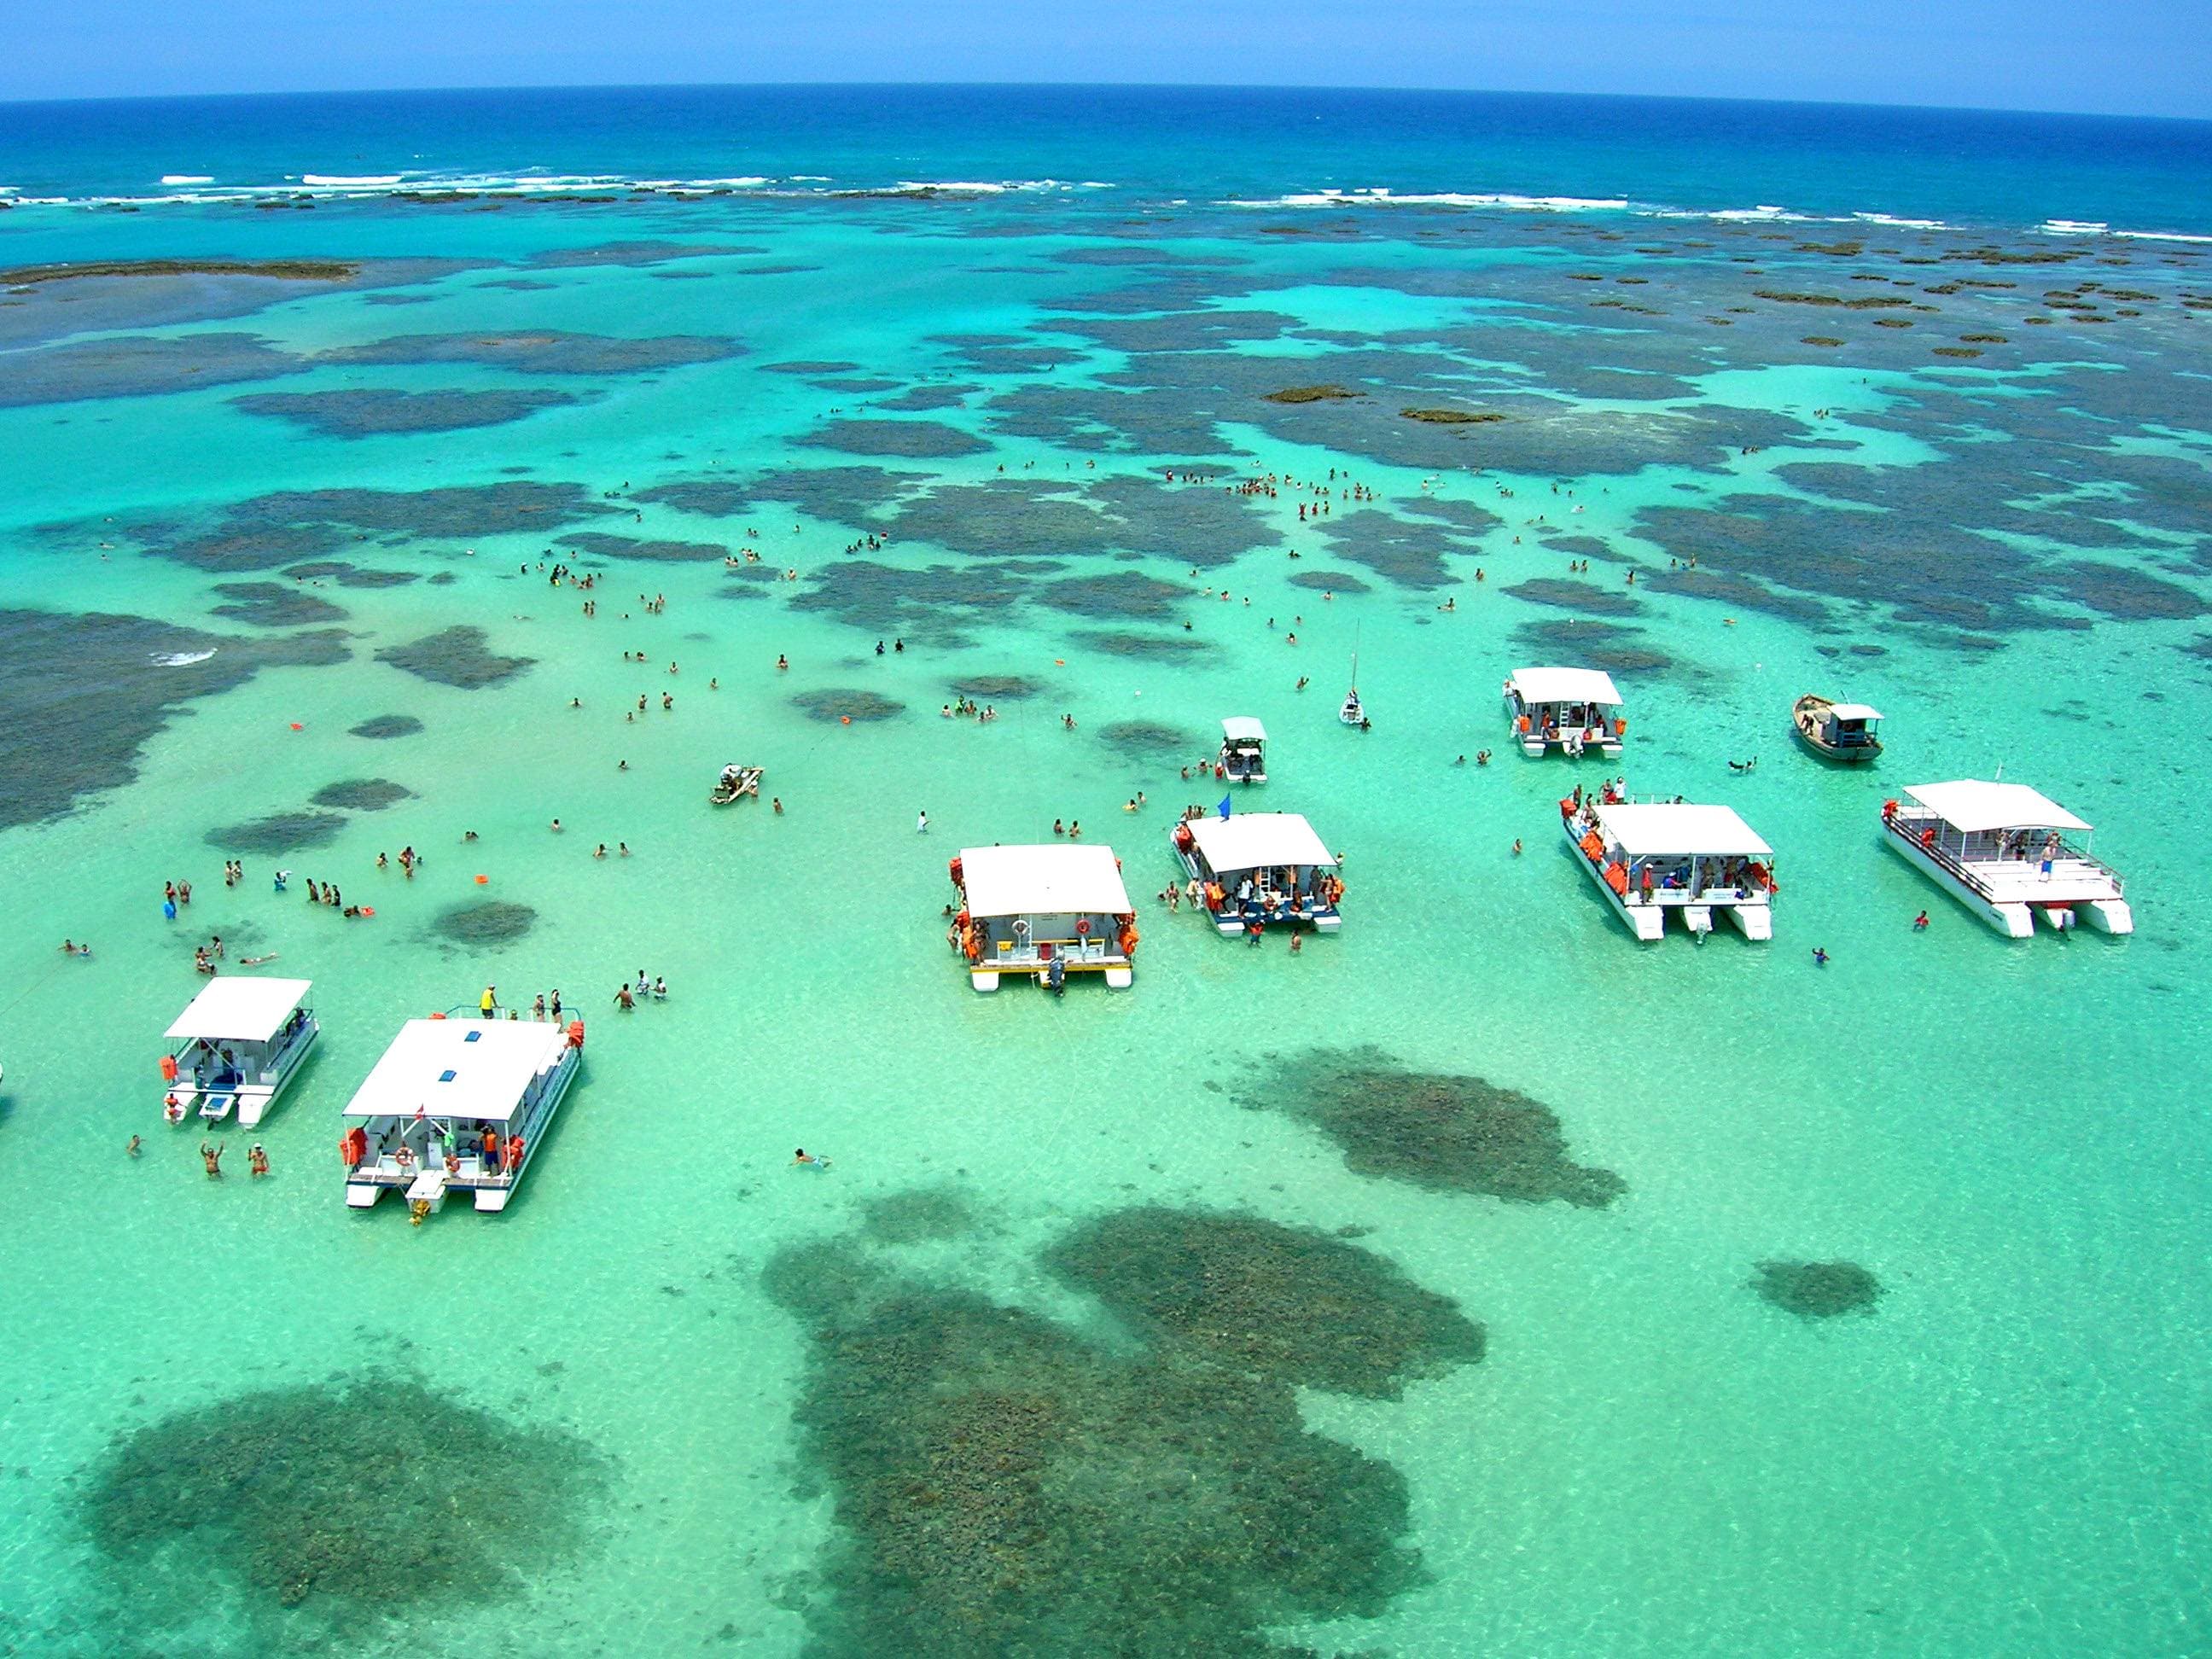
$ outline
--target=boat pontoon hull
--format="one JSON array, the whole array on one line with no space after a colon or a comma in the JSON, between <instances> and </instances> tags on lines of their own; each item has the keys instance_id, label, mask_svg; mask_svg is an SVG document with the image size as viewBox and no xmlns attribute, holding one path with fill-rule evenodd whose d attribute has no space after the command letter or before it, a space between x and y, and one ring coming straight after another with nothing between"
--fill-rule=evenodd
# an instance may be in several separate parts
<instances>
[{"instance_id":1,"label":"boat pontoon hull","mask_svg":"<svg viewBox=\"0 0 2212 1659\"><path fill-rule=\"evenodd\" d=\"M163 1114L173 1123L187 1123L196 1117L209 1124L227 1121L234 1110L240 1128L256 1128L300 1073L319 1034L319 1025L310 1013L301 1035L277 1056L279 1066L259 1074L256 1080L229 1086L202 1087L183 1077L164 1089Z\"/></svg>"},{"instance_id":2,"label":"boat pontoon hull","mask_svg":"<svg viewBox=\"0 0 2212 1659\"><path fill-rule=\"evenodd\" d=\"M1563 819L1563 832L1576 861L1639 942L1658 942L1665 937L1667 915L1671 911L1678 915L1684 928L1699 941L1713 931L1716 915L1724 915L1747 940L1766 942L1772 939L1771 907L1768 892L1758 890L1734 896L1735 890L1709 890L1702 894L1617 892L1602 868L1583 851L1571 819Z\"/></svg>"},{"instance_id":3,"label":"boat pontoon hull","mask_svg":"<svg viewBox=\"0 0 2212 1659\"><path fill-rule=\"evenodd\" d=\"M2126 936L2133 932L2131 911L2124 898L2115 896L2000 896L1981 891L1906 834L1893 828L1883 837L1893 850L1954 899L2002 935L2021 940L2034 935L2039 911L2045 925L2061 932L2078 923L2099 933ZM2069 913L2071 921L2060 918L2059 912Z\"/></svg>"}]
</instances>

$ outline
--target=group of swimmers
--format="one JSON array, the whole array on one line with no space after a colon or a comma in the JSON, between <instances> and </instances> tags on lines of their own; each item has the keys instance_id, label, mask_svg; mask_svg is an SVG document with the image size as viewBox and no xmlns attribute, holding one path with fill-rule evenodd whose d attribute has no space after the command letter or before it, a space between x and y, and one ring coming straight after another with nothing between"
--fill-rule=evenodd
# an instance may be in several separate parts
<instances>
[{"instance_id":1,"label":"group of swimmers","mask_svg":"<svg viewBox=\"0 0 2212 1659\"><path fill-rule=\"evenodd\" d=\"M204 1172L210 1179L222 1179L221 1159L228 1144L203 1141L198 1150L203 1159ZM270 1162L262 1143L255 1142L251 1145L248 1156L250 1174L258 1180L270 1173ZM126 1148L126 1155L134 1158L140 1156L142 1143L140 1136L133 1135Z\"/></svg>"},{"instance_id":2,"label":"group of swimmers","mask_svg":"<svg viewBox=\"0 0 2212 1659\"><path fill-rule=\"evenodd\" d=\"M979 703L963 695L953 704L941 706L940 717L948 718L973 716L979 724L994 721L998 718L994 706Z\"/></svg>"},{"instance_id":3,"label":"group of swimmers","mask_svg":"<svg viewBox=\"0 0 2212 1659\"><path fill-rule=\"evenodd\" d=\"M668 990L665 977L654 976L649 981L646 970L641 968L637 972L634 988L628 982L619 985L614 998L615 1004L623 1011L629 1011L647 998L656 1002L666 1000Z\"/></svg>"}]
</instances>

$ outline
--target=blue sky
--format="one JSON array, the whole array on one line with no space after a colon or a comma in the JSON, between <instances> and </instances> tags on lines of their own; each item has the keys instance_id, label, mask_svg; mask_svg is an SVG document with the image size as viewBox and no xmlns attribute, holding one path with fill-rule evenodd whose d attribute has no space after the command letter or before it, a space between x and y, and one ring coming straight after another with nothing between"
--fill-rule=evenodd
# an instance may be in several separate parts
<instances>
[{"instance_id":1,"label":"blue sky","mask_svg":"<svg viewBox=\"0 0 2212 1659\"><path fill-rule=\"evenodd\" d=\"M1953 105L2212 118L2212 0L62 0L14 29L0 68L0 99L389 88L799 81L1026 81L1439 87Z\"/></svg>"}]
</instances>

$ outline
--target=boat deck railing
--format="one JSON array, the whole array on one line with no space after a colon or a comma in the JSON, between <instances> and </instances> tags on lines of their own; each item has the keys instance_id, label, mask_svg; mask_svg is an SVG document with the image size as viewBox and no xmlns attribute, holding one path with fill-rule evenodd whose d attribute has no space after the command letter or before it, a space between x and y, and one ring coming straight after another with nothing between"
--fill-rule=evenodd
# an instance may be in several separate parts
<instances>
[{"instance_id":1,"label":"boat deck railing","mask_svg":"<svg viewBox=\"0 0 2212 1659\"><path fill-rule=\"evenodd\" d=\"M1952 827L1931 809L1906 805L1884 817L1884 829L1977 892L1985 894L2029 884L2031 877L2039 878L2048 837L2032 842L2025 857L2006 857L2000 853L1988 858L1966 858L1945 843L1943 831ZM2055 872L2077 878L2092 873L2111 882L2115 897L2124 890L2119 872L2062 836L2050 856ZM2014 870L2020 872L2017 879L1994 880L1993 875L2002 873L2009 878Z\"/></svg>"}]
</instances>

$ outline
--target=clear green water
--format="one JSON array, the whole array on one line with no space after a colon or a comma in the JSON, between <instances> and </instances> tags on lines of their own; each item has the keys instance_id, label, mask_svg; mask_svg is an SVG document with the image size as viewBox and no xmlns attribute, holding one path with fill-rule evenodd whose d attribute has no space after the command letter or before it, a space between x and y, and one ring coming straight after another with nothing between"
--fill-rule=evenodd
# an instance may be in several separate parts
<instances>
[{"instance_id":1,"label":"clear green water","mask_svg":"<svg viewBox=\"0 0 2212 1659\"><path fill-rule=\"evenodd\" d=\"M873 631L790 602L814 592L856 532L787 504L716 521L653 503L581 528L738 544L750 526L797 585L732 582L718 564L606 562L599 616L535 572L550 535L446 536L337 553L452 584L313 590L348 611L353 660L273 670L175 717L145 745L134 782L0 836L0 1164L9 1340L0 1347L0 1635L21 1652L237 1652L314 1644L320 1630L221 1590L167 1634L125 1633L82 1503L112 1435L258 1389L386 1368L517 1420L558 1425L612 1460L578 1556L507 1601L405 1611L347 1631L359 1651L796 1652L835 1509L790 1419L804 1383L803 1335L758 1270L775 1253L852 1233L872 1202L912 1187L951 1188L982 1218L969 1236L876 1248L939 1284L1080 1319L1036 1255L1075 1219L1129 1203L1243 1207L1363 1245L1481 1320L1490 1351L1395 1401L1303 1397L1307 1425L1401 1469L1428 1579L1379 1617L1274 1632L1327 1652L2184 1653L2203 1647L2209 1245L2197 1038L2191 997L2212 908L2191 851L2212 829L2195 785L2212 708L2173 619L2020 633L1959 650L1880 607L1838 604L1821 626L1638 586L1643 636L1686 667L1624 675L1632 786L1735 804L1779 851L1772 945L1637 947L1558 846L1553 800L1597 769L1453 756L1504 744L1496 684L1555 612L1504 594L1507 585L1566 574L1529 517L1662 565L1638 509L1756 492L1793 460L1914 465L1943 454L1959 500L2021 489L2000 444L1976 451L1914 400L1934 372L1877 358L1767 366L1735 352L1688 399L1747 412L1829 410L1820 441L1620 471L1445 477L1430 491L1508 521L1464 539L1449 585L1322 599L1298 569L1352 569L1297 520L1288 492L1257 507L1282 543L1188 577L1172 538L1063 574L1130 568L1236 598L1178 600L1162 625L1024 605L877 658ZM219 507L275 489L495 482L502 468L593 491L791 466L878 465L917 476L908 493L1009 477L1087 482L1161 467L1182 454L1060 447L994 430L988 399L1029 382L1151 374L1141 355L1055 338L1085 360L1045 374L994 374L955 362L933 336L1024 334L1155 272L1053 264L1066 247L1119 245L1015 217L755 207L411 216L384 209L317 228L323 252L444 251L484 261L387 310L339 292L179 331L244 329L295 352L396 334L556 328L738 335L751 356L640 377L531 377L599 394L526 422L435 435L316 437L227 407L234 391L526 384L473 367L325 368L258 386L0 411L10 482L0 602L209 623L212 575L118 544L100 558L94 520ZM558 986L589 1023L586 1071L507 1214L343 1207L337 1112L401 1021L497 983L504 1000ZM1375 1044L1419 1068L1479 1074L1557 1112L1577 1158L1620 1172L1626 1193L1605 1211L1508 1204L1358 1177L1336 1148L1280 1113L1240 1109L1263 1056ZM1191 759L1227 714L1257 714L1274 737L1264 804L1304 812L1347 855L1344 930L1292 957L1155 912L1176 760L1130 760L1094 734L1122 720L1188 732ZM1905 781L1987 774L2032 781L2098 823L2141 931L2013 945L1997 939L1878 845L1877 816ZM940 942L945 860L963 844L1044 837L1056 816L1112 842L1146 914L1129 994L970 992ZM316 981L319 1054L260 1133L274 1169L204 1179L191 1132L161 1123L160 1032L196 989L191 945L210 930ZM1385 332L1449 328L1474 302L1333 279L1350 267L1419 271L1431 256L1393 230L1336 246L1200 222L1179 242L1275 286L1221 301L1294 319L1249 355L1322 356ZM899 385L948 380L979 389L922 418L981 433L988 450L954 459L864 460L794 443L868 398L762 366L845 359ZM622 264L529 274L542 291L484 286L504 261L554 245L696 234L816 269L704 281ZM354 816L331 845L248 861L234 892L210 828L295 808L348 778L386 777L416 799ZM1219 473L1326 472L1418 506L1431 470L1224 423ZM1886 1292L1870 1316L1811 1323L1747 1288L1754 1262L1846 1256L1872 1267ZM1876 702L1889 751L1867 775L1829 770L1792 751L1790 702L1821 688ZM474 690L425 684L372 653L457 623L537 665ZM439 944L439 910L488 894L538 913L528 937L495 952ZM962 673L1024 674L1046 687L991 726L938 718ZM860 687L908 706L850 727L794 708L794 694ZM291 252L296 228L179 221L174 240ZM717 767L763 763L787 811L703 799ZM1174 664L1115 656L1081 640L1129 628L1210 647ZM1355 642L1376 721L1364 737L1334 716ZM2194 362L2185 332L2111 348L2138 370ZM349 922L301 898L298 877L336 879L374 921ZM667 1003L621 1014L614 987L641 967L669 979ZM420 736L373 743L347 734L366 716L413 714ZM890 563L969 567L969 550L899 542ZM2124 556L2201 591L2186 550ZM174 925L160 917L161 882L185 876L195 902ZM1708 344L1692 313L1645 323L1662 341ZM410 842L428 856L410 882L374 860ZM1450 251L1453 269L1492 267L1480 236ZM1499 233L1497 264L1549 233ZM791 1149L832 1155L830 1171L793 1170Z\"/></svg>"}]
</instances>

